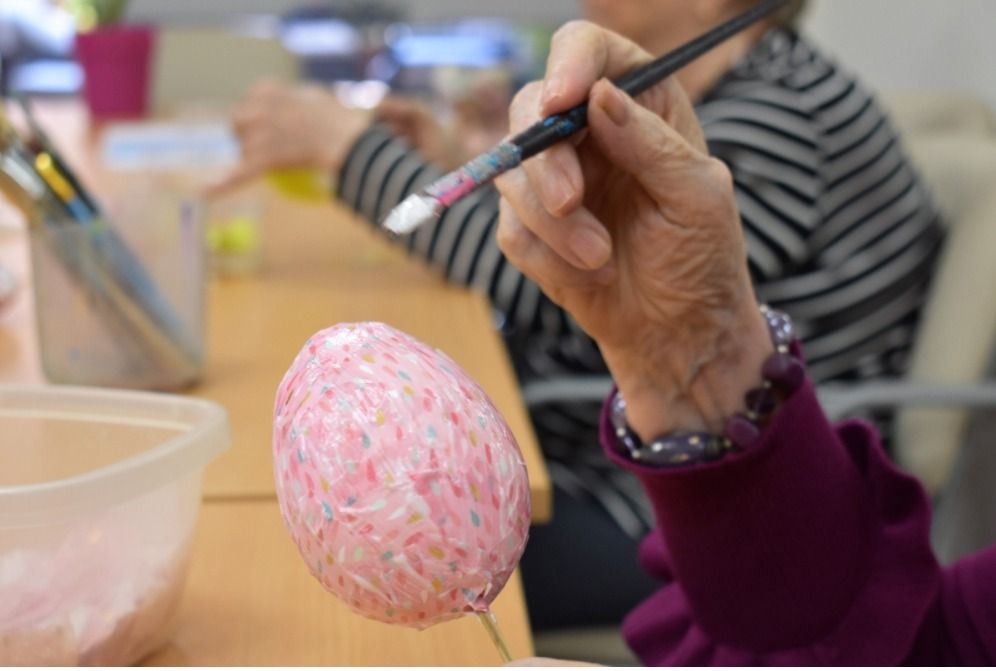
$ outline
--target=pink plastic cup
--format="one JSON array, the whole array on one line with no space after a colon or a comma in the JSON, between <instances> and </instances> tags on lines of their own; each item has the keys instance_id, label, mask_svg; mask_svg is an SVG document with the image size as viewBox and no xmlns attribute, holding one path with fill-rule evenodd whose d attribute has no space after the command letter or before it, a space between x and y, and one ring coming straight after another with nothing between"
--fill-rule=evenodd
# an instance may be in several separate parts
<instances>
[{"instance_id":1,"label":"pink plastic cup","mask_svg":"<svg viewBox=\"0 0 996 671\"><path fill-rule=\"evenodd\" d=\"M90 32L78 34L76 38L76 53L84 73L84 95L91 114L95 118L134 118L144 116L147 110L151 60L155 33L153 27L138 25L102 27Z\"/></svg>"}]
</instances>

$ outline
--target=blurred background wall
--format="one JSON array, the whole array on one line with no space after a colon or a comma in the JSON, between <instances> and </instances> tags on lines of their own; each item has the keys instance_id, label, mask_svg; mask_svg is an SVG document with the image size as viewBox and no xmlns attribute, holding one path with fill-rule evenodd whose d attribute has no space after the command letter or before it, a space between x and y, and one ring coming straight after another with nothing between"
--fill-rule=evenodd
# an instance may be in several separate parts
<instances>
[{"instance_id":1,"label":"blurred background wall","mask_svg":"<svg viewBox=\"0 0 996 671\"><path fill-rule=\"evenodd\" d=\"M861 74L867 82L879 89L927 88L972 92L985 98L996 108L996 41L991 37L996 23L996 3L991 0L816 0L804 23L805 29L842 60Z\"/></svg>"},{"instance_id":2,"label":"blurred background wall","mask_svg":"<svg viewBox=\"0 0 996 671\"><path fill-rule=\"evenodd\" d=\"M968 91L980 95L996 107L996 43L990 36L996 23L996 3L992 0L815 0L804 23L806 30L878 89L927 88ZM431 21L471 15L495 16L522 21L555 25L579 15L578 0L380 0L380 4L405 12L412 21ZM135 0L129 14L135 18L150 19L174 24L223 23L240 14L282 13L314 2L297 0ZM357 5L354 0L333 0L328 4Z\"/></svg>"},{"instance_id":3,"label":"blurred background wall","mask_svg":"<svg viewBox=\"0 0 996 671\"><path fill-rule=\"evenodd\" d=\"M351 7L373 4L399 9L413 21L430 21L451 19L455 17L476 16L500 17L515 20L556 24L577 16L579 4L576 0L377 0L371 3L354 0L329 0L325 2L310 0L134 0L128 15L180 24L212 22L223 22L235 14L283 13L303 6L316 5Z\"/></svg>"}]
</instances>

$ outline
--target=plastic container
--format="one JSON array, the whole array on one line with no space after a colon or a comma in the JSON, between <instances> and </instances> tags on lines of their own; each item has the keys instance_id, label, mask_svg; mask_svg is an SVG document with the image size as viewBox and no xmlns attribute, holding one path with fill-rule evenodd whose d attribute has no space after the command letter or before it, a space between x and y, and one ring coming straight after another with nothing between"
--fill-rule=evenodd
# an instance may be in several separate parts
<instances>
[{"instance_id":1,"label":"plastic container","mask_svg":"<svg viewBox=\"0 0 996 671\"><path fill-rule=\"evenodd\" d=\"M143 190L138 187L126 198L114 198L108 214L113 224L103 222L47 221L30 229L33 280L42 369L49 381L65 384L168 391L188 387L200 378L204 363L203 335L206 264L201 204L148 186Z\"/></svg>"},{"instance_id":2,"label":"plastic container","mask_svg":"<svg viewBox=\"0 0 996 671\"><path fill-rule=\"evenodd\" d=\"M203 467L231 443L226 412L215 403L162 394L65 387L0 387L0 665L127 665L153 652L171 636L185 578L200 501Z\"/></svg>"},{"instance_id":3,"label":"plastic container","mask_svg":"<svg viewBox=\"0 0 996 671\"><path fill-rule=\"evenodd\" d=\"M239 143L224 111L206 109L201 111L186 110L175 121L133 124L115 124L104 132L101 151L103 163L116 173L117 180L134 180L136 174L151 179L169 189L192 193L202 192L235 168L240 159ZM237 189L213 195L203 207L207 248L212 269L220 276L241 276L254 274L260 270L263 256L263 235L267 193L256 184L247 184ZM308 171L280 171L271 175L271 184L278 173L282 179L278 188L293 191L294 196L324 202L329 198L328 191L322 191L318 175Z\"/></svg>"},{"instance_id":4,"label":"plastic container","mask_svg":"<svg viewBox=\"0 0 996 671\"><path fill-rule=\"evenodd\" d=\"M257 189L241 189L234 193L216 198L206 208L205 225L207 246L213 271L220 276L245 276L257 273L262 266L264 203L261 195Z\"/></svg>"}]
</instances>

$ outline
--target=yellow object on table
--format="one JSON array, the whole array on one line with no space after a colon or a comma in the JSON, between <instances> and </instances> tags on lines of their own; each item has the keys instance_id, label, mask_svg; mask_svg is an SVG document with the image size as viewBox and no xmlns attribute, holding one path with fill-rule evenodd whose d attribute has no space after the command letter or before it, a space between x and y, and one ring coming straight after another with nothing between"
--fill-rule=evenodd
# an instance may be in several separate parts
<instances>
[{"instance_id":1,"label":"yellow object on table","mask_svg":"<svg viewBox=\"0 0 996 671\"><path fill-rule=\"evenodd\" d=\"M261 265L263 252L263 226L264 208L261 194L263 190L249 188L221 198L214 199L208 204L205 230L206 244L210 254L213 269L220 275L247 275L258 271Z\"/></svg>"},{"instance_id":2,"label":"yellow object on table","mask_svg":"<svg viewBox=\"0 0 996 671\"><path fill-rule=\"evenodd\" d=\"M306 169L282 169L272 171L267 174L267 182L278 190L281 194L290 198L311 202L324 202L332 199L333 193L327 178L317 171Z\"/></svg>"},{"instance_id":3,"label":"yellow object on table","mask_svg":"<svg viewBox=\"0 0 996 671\"><path fill-rule=\"evenodd\" d=\"M247 214L220 221L212 221L207 233L207 240L209 248L212 252L231 253L245 253L255 250L260 244L260 236L257 230L258 222Z\"/></svg>"}]
</instances>

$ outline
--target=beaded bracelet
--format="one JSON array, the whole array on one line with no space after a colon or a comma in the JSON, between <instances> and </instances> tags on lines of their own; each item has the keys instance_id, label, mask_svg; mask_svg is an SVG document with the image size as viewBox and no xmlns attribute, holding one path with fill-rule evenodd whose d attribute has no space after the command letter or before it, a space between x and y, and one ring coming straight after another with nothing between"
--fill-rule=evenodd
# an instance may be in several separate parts
<instances>
[{"instance_id":1,"label":"beaded bracelet","mask_svg":"<svg viewBox=\"0 0 996 671\"><path fill-rule=\"evenodd\" d=\"M744 399L746 411L735 415L726 421L722 436L704 432L675 432L657 438L646 444L629 428L625 416L626 405L621 393L616 393L610 409L611 422L622 447L632 459L653 466L680 466L715 461L731 452L747 450L755 445L779 404L801 386L805 375L802 363L790 353L790 345L795 336L790 317L763 304L760 309L766 321L776 351L766 359L762 368L762 385L747 392Z\"/></svg>"}]
</instances>

